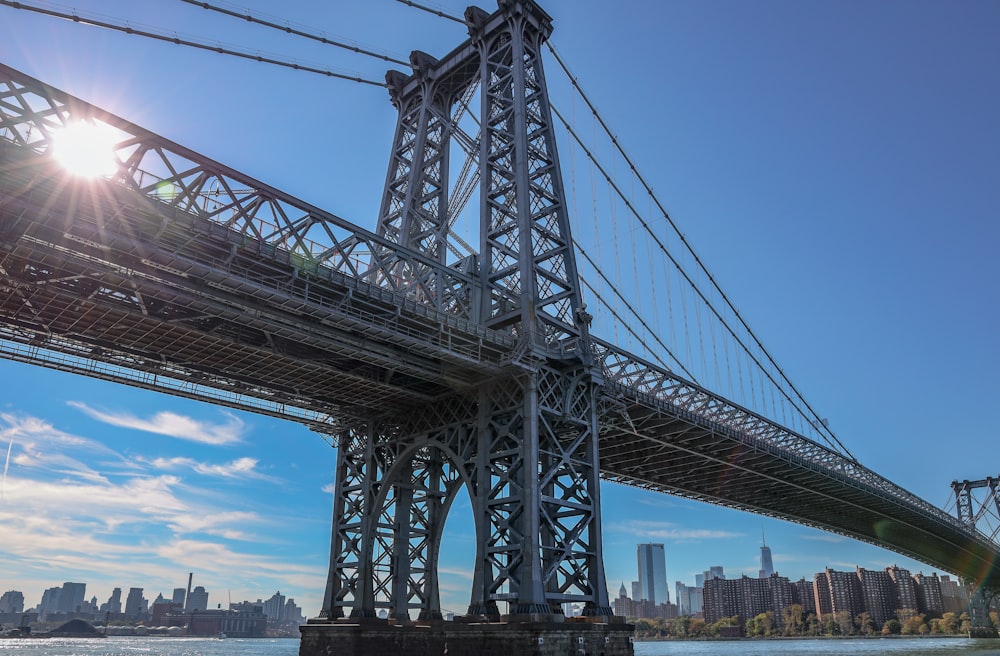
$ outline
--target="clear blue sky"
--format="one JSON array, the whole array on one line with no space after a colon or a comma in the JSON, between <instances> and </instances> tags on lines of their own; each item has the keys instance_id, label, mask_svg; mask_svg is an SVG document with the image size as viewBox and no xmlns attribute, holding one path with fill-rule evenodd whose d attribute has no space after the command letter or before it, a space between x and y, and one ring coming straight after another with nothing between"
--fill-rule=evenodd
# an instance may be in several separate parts
<instances>
[{"instance_id":1,"label":"clear blue sky","mask_svg":"<svg viewBox=\"0 0 1000 656\"><path fill-rule=\"evenodd\" d=\"M995 413L1000 367L1000 215L1000 5L994 2L857 1L668 2L552 0L544 4L555 20L554 43L717 278L787 372L853 453L875 471L940 506L948 503L951 480L1000 474ZM215 604L287 593L311 615L318 610L326 574L334 451L319 437L293 424L0 360L0 454L11 453L0 499L0 589L21 589L32 606L46 587L81 580L102 603L114 587L142 586L150 597L184 584L190 570ZM366 227L374 226L396 116L385 91L202 52L0 7L0 61ZM927 572L931 569L888 552L795 525L607 484L604 488L606 569L612 591L636 577L635 543L665 542L668 580L693 583L694 573L722 564L728 574L755 573L762 528L780 573L796 579L828 566L880 568L893 563ZM239 4L403 56L416 48L441 56L465 37L462 27L388 0L256 2ZM248 46L381 79L385 65L269 32L174 0L147 2L78 0L76 9L201 38ZM468 503L455 508L442 564L445 608L465 610L471 575ZM465 3L441 0L439 6L459 14Z\"/></svg>"}]
</instances>

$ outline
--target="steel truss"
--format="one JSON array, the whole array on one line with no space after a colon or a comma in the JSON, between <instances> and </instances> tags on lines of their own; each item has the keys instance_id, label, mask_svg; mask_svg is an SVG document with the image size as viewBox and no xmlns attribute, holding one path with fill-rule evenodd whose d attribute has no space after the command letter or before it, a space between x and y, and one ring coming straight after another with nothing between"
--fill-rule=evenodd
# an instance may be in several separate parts
<instances>
[{"instance_id":1,"label":"steel truss","mask_svg":"<svg viewBox=\"0 0 1000 656\"><path fill-rule=\"evenodd\" d=\"M421 52L412 54L413 75L391 72L386 77L399 114L377 234L441 264L446 259L449 224L448 172L453 106L479 88L481 137L479 141L481 248L477 271L484 292L478 300L483 323L518 340L507 375L469 395L441 402L430 416L446 420L419 430L408 421L390 425L375 422L341 435L334 520L333 559L323 616L367 616L385 607L398 619L409 619L409 609L418 609L420 619L437 617L436 560L444 519L458 489L465 486L472 500L477 534L477 556L469 614L498 619L500 602L507 602L510 615L536 618L562 614L562 602L583 602L589 615L610 616L601 555L597 439L598 385L593 373L586 317L581 299L539 48L551 30L550 18L532 2L511 1L491 15L471 7L465 15L472 39L442 63Z\"/></svg>"},{"instance_id":2,"label":"steel truss","mask_svg":"<svg viewBox=\"0 0 1000 656\"><path fill-rule=\"evenodd\" d=\"M1000 478L987 477L986 479L971 481L953 481L951 486L956 498L956 512L958 519L970 529L994 541L1000 533ZM1000 590L982 585L976 577L968 576L965 581L970 590L970 618L973 629L980 637L986 632L995 637L996 631L989 617L990 604ZM982 498L977 498L976 490L986 491Z\"/></svg>"}]
</instances>

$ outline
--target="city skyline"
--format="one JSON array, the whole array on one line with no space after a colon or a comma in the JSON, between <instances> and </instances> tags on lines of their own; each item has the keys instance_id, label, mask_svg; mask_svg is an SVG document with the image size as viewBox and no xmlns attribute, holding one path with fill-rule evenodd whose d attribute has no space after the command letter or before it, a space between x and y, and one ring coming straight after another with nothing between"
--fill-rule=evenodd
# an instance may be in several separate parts
<instances>
[{"instance_id":1,"label":"city skyline","mask_svg":"<svg viewBox=\"0 0 1000 656\"><path fill-rule=\"evenodd\" d=\"M994 119L1000 85L991 62L1000 9L983 1L952 7L891 1L874 6L675 4L567 2L544 2L556 21L553 41L714 273L791 377L863 464L937 505L948 505L950 480L997 474L973 454L992 450L992 400L1000 394L998 345L1000 264L991 249L1000 236L994 213L1000 139ZM137 571L148 572L148 589L172 590L176 571L202 571L206 589L231 589L235 598L253 598L252 589L290 590L309 616L317 613L328 570L333 450L322 438L295 424L0 360L0 453L6 454L0 491L0 522L5 528L0 584L33 595L67 580L110 589ZM396 115L384 91L309 76L1 8L5 63L370 229L375 223ZM709 563L752 576L761 568L753 543L763 527L775 549L774 569L792 580L851 562L875 570L897 563L914 573L932 569L883 550L809 528L607 483L601 488L608 587L630 580L636 542L665 543L668 581L690 580ZM347 32L362 42L441 55L465 37L463 27L387 1L340 7L308 2L283 3L284 18ZM345 66L379 80L386 65L347 60L187 6L153 6L110 0L88 10ZM442 606L463 613L471 584L471 508L461 495L452 510L442 557ZM457 15L466 2L438 2ZM255 0L246 6L266 13L274 7ZM664 44L657 57L648 57L649 43ZM576 171L580 188L590 173Z\"/></svg>"},{"instance_id":2,"label":"city skyline","mask_svg":"<svg viewBox=\"0 0 1000 656\"><path fill-rule=\"evenodd\" d=\"M264 596L258 596L255 602L247 598L234 601L228 589L226 601L210 600L212 592L199 585L193 586L189 591L183 587L175 588L168 594L163 591L152 591L143 586L126 585L115 586L105 598L91 591L87 594L87 582L67 582L59 586L54 586L44 590L39 601L34 604L30 603L31 597L22 590L7 590L0 593L0 599L19 598L22 608L19 613L35 612L64 613L72 614L86 608L89 613L97 612L124 615L126 619L133 619L139 612L148 613L157 600L180 606L185 613L228 608L250 603L260 603L265 606L265 615L277 616L275 600L280 600L280 605L283 609L288 601L296 605L293 597L281 594L280 590L275 591L265 602ZM15 612L0 606L0 614Z\"/></svg>"}]
</instances>

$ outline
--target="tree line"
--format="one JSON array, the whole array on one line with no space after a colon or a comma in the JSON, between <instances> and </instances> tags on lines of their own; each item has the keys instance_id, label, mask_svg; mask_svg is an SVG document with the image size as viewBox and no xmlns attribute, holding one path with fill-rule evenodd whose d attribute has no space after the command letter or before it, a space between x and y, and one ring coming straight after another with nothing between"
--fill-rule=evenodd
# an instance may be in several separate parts
<instances>
[{"instance_id":1,"label":"tree line","mask_svg":"<svg viewBox=\"0 0 1000 656\"><path fill-rule=\"evenodd\" d=\"M774 613L769 611L747 619L741 624L746 637L764 638L783 637L827 637L893 635L967 635L971 626L968 613L945 612L936 618L912 609L899 609L894 616L880 625L865 611L853 617L846 611L830 614L821 620L814 612L806 613L801 605L794 604L781 610L781 623ZM689 639L714 638L740 625L740 618L736 616L721 619L711 624L690 615L667 619L629 619L635 626L635 638L640 639ZM999 625L997 614L994 610L990 615L994 627Z\"/></svg>"}]
</instances>

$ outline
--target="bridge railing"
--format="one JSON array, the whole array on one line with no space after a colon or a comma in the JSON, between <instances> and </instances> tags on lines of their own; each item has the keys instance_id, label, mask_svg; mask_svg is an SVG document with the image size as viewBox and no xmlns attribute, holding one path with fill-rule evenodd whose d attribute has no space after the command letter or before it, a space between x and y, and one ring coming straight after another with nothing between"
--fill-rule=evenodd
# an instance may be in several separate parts
<instances>
[{"instance_id":1,"label":"bridge railing","mask_svg":"<svg viewBox=\"0 0 1000 656\"><path fill-rule=\"evenodd\" d=\"M448 267L392 243L336 215L320 209L15 70L0 64L0 139L43 153L54 153L59 133L78 121L107 128L115 164L113 180L175 210L187 212L221 224L251 240L262 242L287 253L291 262L304 272L322 267L396 293L457 318L474 321L476 312L475 282L468 268Z\"/></svg>"},{"instance_id":2,"label":"bridge railing","mask_svg":"<svg viewBox=\"0 0 1000 656\"><path fill-rule=\"evenodd\" d=\"M752 411L732 403L702 387L602 340L593 339L595 361L602 369L606 384L645 401L654 407L668 406L670 411L710 424L740 440L794 462L816 466L848 483L865 486L867 490L921 511L957 529L970 533L967 527L955 517L880 476L855 460L814 441Z\"/></svg>"}]
</instances>

